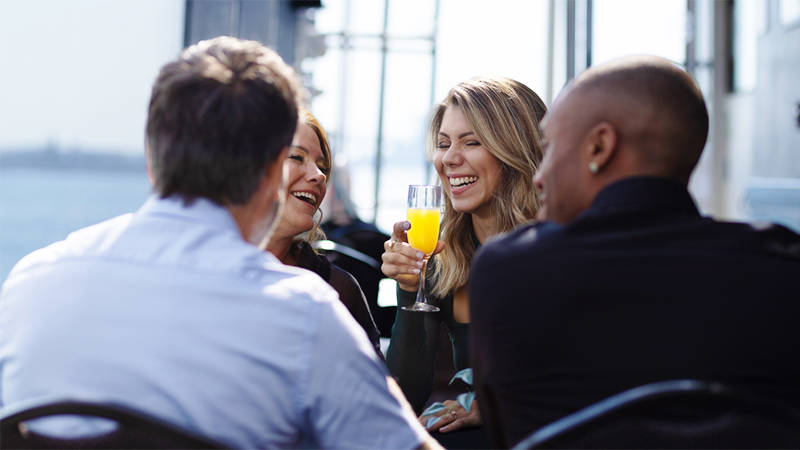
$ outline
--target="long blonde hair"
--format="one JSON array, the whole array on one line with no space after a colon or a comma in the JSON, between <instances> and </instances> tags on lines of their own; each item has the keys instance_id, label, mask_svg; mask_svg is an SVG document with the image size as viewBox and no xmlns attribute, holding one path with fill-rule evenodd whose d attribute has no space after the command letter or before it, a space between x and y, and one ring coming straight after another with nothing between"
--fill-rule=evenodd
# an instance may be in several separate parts
<instances>
[{"instance_id":1,"label":"long blonde hair","mask_svg":"<svg viewBox=\"0 0 800 450\"><path fill-rule=\"evenodd\" d=\"M459 107L484 147L501 162L502 181L494 195L491 209L497 232L504 232L535 218L539 206L538 193L533 182L533 177L542 158L542 152L539 124L546 111L545 105L536 93L522 83L507 78L481 77L463 82L452 88L444 100L434 108L427 134L426 151L428 159L432 160L445 110L450 106ZM435 256L436 260L431 292L435 295L441 297L466 284L468 280L471 261L477 249L470 214L455 211L449 198L446 194L444 200L445 206L441 229L441 238L446 245L443 251Z\"/></svg>"}]
</instances>

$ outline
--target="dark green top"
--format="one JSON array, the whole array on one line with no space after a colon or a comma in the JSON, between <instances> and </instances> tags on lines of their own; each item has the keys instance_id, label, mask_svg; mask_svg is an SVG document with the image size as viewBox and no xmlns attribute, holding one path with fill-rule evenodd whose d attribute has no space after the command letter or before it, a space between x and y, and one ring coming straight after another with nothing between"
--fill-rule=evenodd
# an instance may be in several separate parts
<instances>
[{"instance_id":1,"label":"dark green top","mask_svg":"<svg viewBox=\"0 0 800 450\"><path fill-rule=\"evenodd\" d=\"M468 342L469 336L469 323L460 323L455 320L453 314L453 293L441 298L427 294L433 263L430 263L427 272L425 289L430 303L439 307L441 311L434 313L405 311L400 307L414 304L417 293L404 291L398 287L397 292L398 307L386 359L390 373L394 376L415 411L419 413L430 396L433 389L440 324L445 323L452 345L455 371L470 367Z\"/></svg>"}]
</instances>

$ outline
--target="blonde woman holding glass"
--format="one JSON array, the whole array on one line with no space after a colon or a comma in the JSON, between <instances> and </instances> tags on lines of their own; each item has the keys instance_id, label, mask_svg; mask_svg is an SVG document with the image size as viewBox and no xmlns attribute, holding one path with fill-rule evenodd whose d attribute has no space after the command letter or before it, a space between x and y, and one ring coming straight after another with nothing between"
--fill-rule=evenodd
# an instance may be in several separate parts
<instances>
[{"instance_id":1,"label":"blonde woman holding glass","mask_svg":"<svg viewBox=\"0 0 800 450\"><path fill-rule=\"evenodd\" d=\"M424 290L431 304L440 308L440 312L417 312L398 309L387 357L387 365L418 414L429 398L433 388L440 324L446 324L453 348L454 366L457 372L469 368L469 300L467 296L470 263L481 244L491 237L535 218L539 204L532 179L542 157L538 125L546 110L540 98L524 84L505 78L482 77L469 80L455 86L433 112L427 136L426 154L436 169L443 192L444 204L439 242L429 262ZM392 238L385 243L382 272L398 282L398 307L414 304L424 255L408 244L407 235L410 225L408 221L401 221L394 224ZM442 407L419 418L430 431L446 432L481 425L478 403L447 400Z\"/></svg>"}]
</instances>

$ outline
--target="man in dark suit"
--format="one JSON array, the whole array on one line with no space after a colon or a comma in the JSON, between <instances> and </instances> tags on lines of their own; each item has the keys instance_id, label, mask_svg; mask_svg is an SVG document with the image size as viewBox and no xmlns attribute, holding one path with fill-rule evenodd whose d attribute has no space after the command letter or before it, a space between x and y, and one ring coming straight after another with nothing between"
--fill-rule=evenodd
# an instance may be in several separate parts
<instances>
[{"instance_id":1,"label":"man in dark suit","mask_svg":"<svg viewBox=\"0 0 800 450\"><path fill-rule=\"evenodd\" d=\"M535 180L542 194L541 223L526 225L484 247L473 264L469 290L472 322L471 353L480 407L495 447L512 446L537 428L615 393L656 380L693 378L726 382L800 406L800 360L794 351L800 344L796 321L800 314L800 236L781 226L721 222L700 215L686 187L705 144L708 130L708 115L701 92L687 73L668 61L652 56L621 59L587 70L562 92L542 122L545 156Z\"/></svg>"}]
</instances>

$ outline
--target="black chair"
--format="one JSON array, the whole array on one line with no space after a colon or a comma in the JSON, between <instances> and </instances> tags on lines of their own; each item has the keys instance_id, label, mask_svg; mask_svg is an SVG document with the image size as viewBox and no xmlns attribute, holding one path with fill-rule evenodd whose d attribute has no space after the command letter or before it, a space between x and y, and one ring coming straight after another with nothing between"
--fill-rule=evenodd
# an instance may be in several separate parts
<instances>
[{"instance_id":1,"label":"black chair","mask_svg":"<svg viewBox=\"0 0 800 450\"><path fill-rule=\"evenodd\" d=\"M800 448L800 413L776 400L764 398L720 383L691 380L671 380L648 384L622 392L587 407L539 429L517 444L513 449L564 448Z\"/></svg>"},{"instance_id":2,"label":"black chair","mask_svg":"<svg viewBox=\"0 0 800 450\"><path fill-rule=\"evenodd\" d=\"M63 401L29 408L0 418L0 448L5 449L135 449L219 449L228 447L221 443L130 408L115 404L103 404L74 401ZM59 415L75 415L108 419L116 422L116 428L108 433L89 437L74 438L58 438L35 433L26 426L26 421Z\"/></svg>"},{"instance_id":3,"label":"black chair","mask_svg":"<svg viewBox=\"0 0 800 450\"><path fill-rule=\"evenodd\" d=\"M335 252L353 259L362 263L375 270L380 270L381 264L379 261L357 250L340 243L329 240L320 240L312 242L312 245L315 249L322 250L326 252Z\"/></svg>"}]
</instances>

